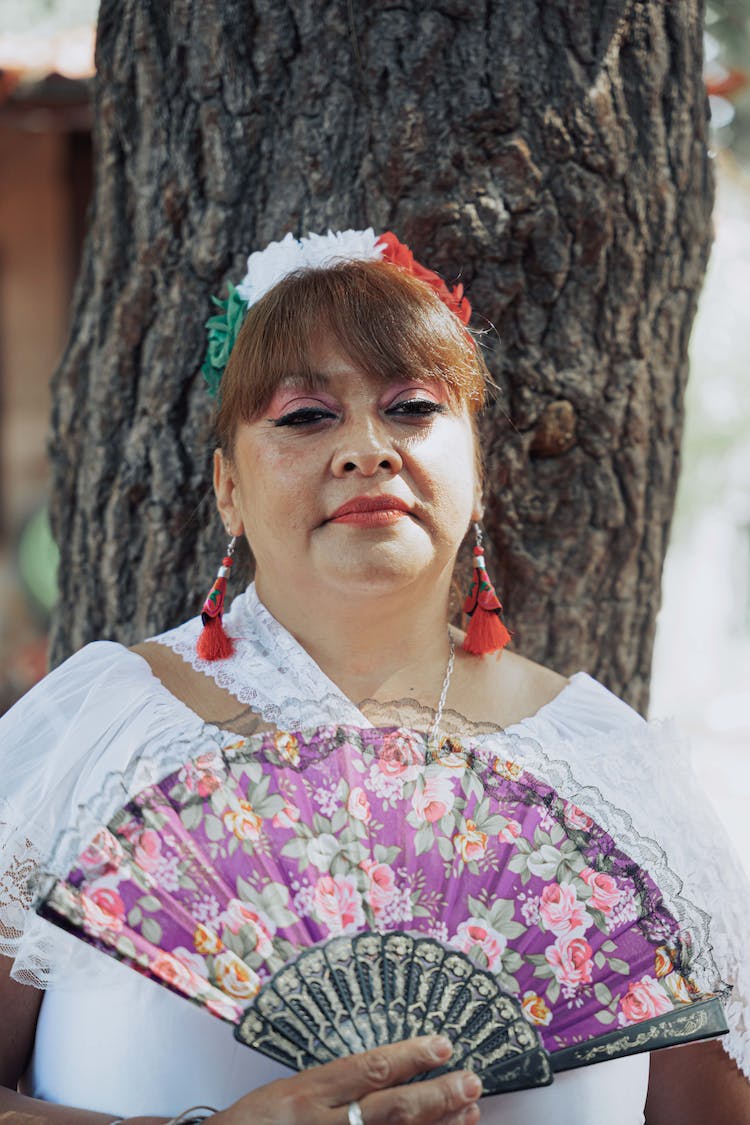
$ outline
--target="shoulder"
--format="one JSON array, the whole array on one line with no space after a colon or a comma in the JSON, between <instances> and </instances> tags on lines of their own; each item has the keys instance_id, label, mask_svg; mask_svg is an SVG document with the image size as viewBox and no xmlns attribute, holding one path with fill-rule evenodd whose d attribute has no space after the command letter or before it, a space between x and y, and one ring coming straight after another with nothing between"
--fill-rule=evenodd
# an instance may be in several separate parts
<instances>
[{"instance_id":1,"label":"shoulder","mask_svg":"<svg viewBox=\"0 0 750 1125\"><path fill-rule=\"evenodd\" d=\"M56 723L66 714L73 714L79 708L96 697L98 688L107 683L120 685L130 678L138 680L149 670L123 646L113 641L97 641L88 644L68 658L45 676L24 695L2 718L3 724L10 724L32 714L39 722L46 718L51 723Z\"/></svg>"},{"instance_id":2,"label":"shoulder","mask_svg":"<svg viewBox=\"0 0 750 1125\"><path fill-rule=\"evenodd\" d=\"M462 653L458 668L456 697L453 706L471 719L483 722L490 722L505 727L533 715L560 695L566 688L569 681L554 670L507 650L479 657Z\"/></svg>"},{"instance_id":3,"label":"shoulder","mask_svg":"<svg viewBox=\"0 0 750 1125\"><path fill-rule=\"evenodd\" d=\"M555 700L569 686L570 680L553 669L513 652L505 652L500 659L494 661L489 672L498 689L502 683L503 690L514 697L517 708L525 715L532 715Z\"/></svg>"},{"instance_id":4,"label":"shoulder","mask_svg":"<svg viewBox=\"0 0 750 1125\"><path fill-rule=\"evenodd\" d=\"M97 641L86 645L50 672L19 700L0 720L0 742L4 765L17 756L20 770L24 755L36 757L40 763L48 754L76 756L85 742L94 750L116 732L168 723L181 704L169 697L145 660L134 650L112 641Z\"/></svg>"},{"instance_id":5,"label":"shoulder","mask_svg":"<svg viewBox=\"0 0 750 1125\"><path fill-rule=\"evenodd\" d=\"M128 651L145 662L155 676L161 679L160 673L165 673L169 670L177 671L184 663L181 657L169 647L154 640L146 640L138 643L130 647Z\"/></svg>"},{"instance_id":6,"label":"shoulder","mask_svg":"<svg viewBox=\"0 0 750 1125\"><path fill-rule=\"evenodd\" d=\"M88 644L48 674L0 719L0 753L2 757L3 792L0 800L7 812L7 824L29 827L28 838L38 844L65 818L90 773L98 768L103 777L110 768L117 768L143 740L142 733L161 721L164 708L155 705L155 681L147 665L124 646L106 641Z\"/></svg>"},{"instance_id":7,"label":"shoulder","mask_svg":"<svg viewBox=\"0 0 750 1125\"><path fill-rule=\"evenodd\" d=\"M156 640L149 640L133 646L130 651L145 663L162 688L173 698L183 704L205 721L220 724L236 718L238 708L237 699L222 688L209 676L197 670L178 652Z\"/></svg>"},{"instance_id":8,"label":"shoulder","mask_svg":"<svg viewBox=\"0 0 750 1125\"><path fill-rule=\"evenodd\" d=\"M455 707L472 720L493 723L506 728L523 724L525 729L568 737L588 736L616 728L641 731L648 724L637 712L598 681L583 671L567 677L553 669L507 649L481 658L462 654Z\"/></svg>"}]
</instances>

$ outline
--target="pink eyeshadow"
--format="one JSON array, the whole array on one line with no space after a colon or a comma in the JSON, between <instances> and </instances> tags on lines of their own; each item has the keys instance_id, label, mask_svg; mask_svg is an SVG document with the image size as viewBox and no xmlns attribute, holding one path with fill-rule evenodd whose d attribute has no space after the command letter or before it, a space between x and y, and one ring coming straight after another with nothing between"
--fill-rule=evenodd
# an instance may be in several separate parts
<instances>
[{"instance_id":1,"label":"pink eyeshadow","mask_svg":"<svg viewBox=\"0 0 750 1125\"><path fill-rule=\"evenodd\" d=\"M291 409L300 409L306 407L318 407L323 406L333 411L338 405L334 397L318 391L306 391L301 388L289 388L277 391L271 400L266 411L269 417L276 418L286 413Z\"/></svg>"}]
</instances>

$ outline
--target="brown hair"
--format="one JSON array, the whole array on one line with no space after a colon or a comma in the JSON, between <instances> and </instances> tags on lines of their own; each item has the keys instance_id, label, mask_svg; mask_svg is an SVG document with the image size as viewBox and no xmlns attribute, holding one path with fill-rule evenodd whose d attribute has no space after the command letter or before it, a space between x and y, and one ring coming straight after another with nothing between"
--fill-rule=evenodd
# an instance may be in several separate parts
<instances>
[{"instance_id":1,"label":"brown hair","mask_svg":"<svg viewBox=\"0 0 750 1125\"><path fill-rule=\"evenodd\" d=\"M467 329L427 284L395 265L379 261L350 261L328 268L299 271L286 277L248 310L222 378L220 404L216 419L217 438L225 455L232 455L237 425L258 418L285 377L314 377L309 357L322 333L330 333L349 357L377 380L388 382L397 377L440 380L454 402L465 402L472 416L483 406L488 374L482 355Z\"/></svg>"}]
</instances>

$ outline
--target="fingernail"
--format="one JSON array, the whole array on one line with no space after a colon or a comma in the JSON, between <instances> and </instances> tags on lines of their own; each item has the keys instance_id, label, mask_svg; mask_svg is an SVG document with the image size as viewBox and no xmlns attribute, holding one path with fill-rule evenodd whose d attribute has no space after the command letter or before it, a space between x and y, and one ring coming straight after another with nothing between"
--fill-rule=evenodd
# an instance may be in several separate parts
<instances>
[{"instance_id":1,"label":"fingernail","mask_svg":"<svg viewBox=\"0 0 750 1125\"><path fill-rule=\"evenodd\" d=\"M429 1049L432 1056L439 1061L444 1061L452 1054L453 1046L451 1041L448 1037L440 1035L432 1038L430 1042Z\"/></svg>"},{"instance_id":2,"label":"fingernail","mask_svg":"<svg viewBox=\"0 0 750 1125\"><path fill-rule=\"evenodd\" d=\"M462 1084L464 1094L468 1097L476 1098L482 1093L482 1085L481 1081L475 1073L468 1072L464 1075Z\"/></svg>"}]
</instances>

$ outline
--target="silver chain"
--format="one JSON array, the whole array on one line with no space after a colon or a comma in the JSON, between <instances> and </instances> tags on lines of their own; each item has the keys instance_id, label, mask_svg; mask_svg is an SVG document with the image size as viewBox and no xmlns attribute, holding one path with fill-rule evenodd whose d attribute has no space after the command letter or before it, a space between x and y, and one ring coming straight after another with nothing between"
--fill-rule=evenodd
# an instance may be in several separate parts
<instances>
[{"instance_id":1,"label":"silver chain","mask_svg":"<svg viewBox=\"0 0 750 1125\"><path fill-rule=\"evenodd\" d=\"M427 749L437 750L437 737L450 684L454 666L455 650L455 644L452 635L449 634L449 657L438 704L434 719L427 736Z\"/></svg>"}]
</instances>

